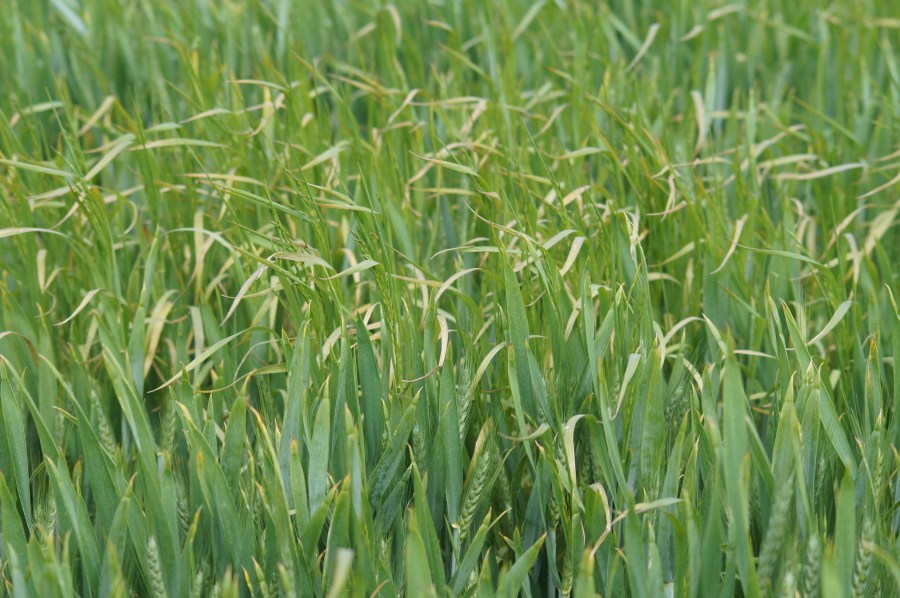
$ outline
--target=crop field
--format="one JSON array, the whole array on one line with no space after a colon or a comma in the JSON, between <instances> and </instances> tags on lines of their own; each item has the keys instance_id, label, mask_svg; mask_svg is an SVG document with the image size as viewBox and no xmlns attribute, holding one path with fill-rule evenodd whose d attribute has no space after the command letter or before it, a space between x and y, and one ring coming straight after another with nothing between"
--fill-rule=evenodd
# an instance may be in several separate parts
<instances>
[{"instance_id":1,"label":"crop field","mask_svg":"<svg viewBox=\"0 0 900 598\"><path fill-rule=\"evenodd\" d=\"M900 5L894 0L493 0L0 0L0 597L356 596L852 597L900 595L900 374Z\"/></svg>"}]
</instances>

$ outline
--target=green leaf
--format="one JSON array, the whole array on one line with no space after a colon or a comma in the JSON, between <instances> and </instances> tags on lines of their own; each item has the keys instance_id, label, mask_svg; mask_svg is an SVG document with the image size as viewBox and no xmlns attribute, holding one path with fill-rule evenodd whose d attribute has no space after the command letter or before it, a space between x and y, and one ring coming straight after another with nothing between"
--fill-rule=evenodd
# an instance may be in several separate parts
<instances>
[{"instance_id":1,"label":"green leaf","mask_svg":"<svg viewBox=\"0 0 900 598\"><path fill-rule=\"evenodd\" d=\"M361 401L360 406L364 429L367 465L371 467L378 463L378 459L381 455L381 444L385 424L384 420L383 401L381 393L381 380L378 373L375 356L368 333L362 321L358 319L356 325L358 344L358 357L359 381L361 389Z\"/></svg>"},{"instance_id":2,"label":"green leaf","mask_svg":"<svg viewBox=\"0 0 900 598\"><path fill-rule=\"evenodd\" d=\"M834 532L834 555L837 577L842 589L841 594L849 596L853 573L857 543L856 522L856 505L853 478L848 470L842 478L837 500L837 508Z\"/></svg>"},{"instance_id":3,"label":"green leaf","mask_svg":"<svg viewBox=\"0 0 900 598\"><path fill-rule=\"evenodd\" d=\"M182 369L160 386L150 391L152 394L169 386L181 378L184 374L189 373L201 365L214 354L240 336L244 335L249 331L245 330L222 339L207 348Z\"/></svg>"},{"instance_id":4,"label":"green leaf","mask_svg":"<svg viewBox=\"0 0 900 598\"><path fill-rule=\"evenodd\" d=\"M525 415L535 419L532 395L531 379L529 371L526 341L528 334L528 325L524 302L518 281L508 263L504 261L503 268L507 316L512 350L510 354L511 377L516 377L510 382L515 384L513 395L516 402L516 418L518 422L520 435L526 436Z\"/></svg>"},{"instance_id":5,"label":"green leaf","mask_svg":"<svg viewBox=\"0 0 900 598\"><path fill-rule=\"evenodd\" d=\"M60 515L61 528L72 533L81 559L81 566L86 583L85 587L87 596L93 594L92 588L98 588L101 560L99 548L85 503L76 493L67 466L61 458L57 464L47 459L46 463L51 474L50 479L55 492Z\"/></svg>"},{"instance_id":6,"label":"green leaf","mask_svg":"<svg viewBox=\"0 0 900 598\"><path fill-rule=\"evenodd\" d=\"M316 509L326 495L328 482L331 417L329 399L323 398L319 406L315 419L312 438L309 448L308 483L310 508Z\"/></svg>"},{"instance_id":7,"label":"green leaf","mask_svg":"<svg viewBox=\"0 0 900 598\"><path fill-rule=\"evenodd\" d=\"M2 423L4 431L4 439L0 445L0 449L4 454L1 463L8 463L11 467L14 484L28 527L32 527L32 516L31 497L29 479L29 468L24 418L19 403L15 400L12 390L12 386L8 377L5 363L0 360L0 407L2 407Z\"/></svg>"},{"instance_id":8,"label":"green leaf","mask_svg":"<svg viewBox=\"0 0 900 598\"><path fill-rule=\"evenodd\" d=\"M450 368L444 368L441 372L440 384L441 428L443 456L446 469L444 489L447 505L447 513L449 520L454 521L458 520L462 494L463 478L463 459L459 429L459 417L455 384Z\"/></svg>"},{"instance_id":9,"label":"green leaf","mask_svg":"<svg viewBox=\"0 0 900 598\"><path fill-rule=\"evenodd\" d=\"M838 419L835 407L825 388L817 384L818 403L818 411L821 423L838 457L847 468L851 477L856 478L856 463L848 440L843 427Z\"/></svg>"},{"instance_id":10,"label":"green leaf","mask_svg":"<svg viewBox=\"0 0 900 598\"><path fill-rule=\"evenodd\" d=\"M279 462L283 477L287 478L289 474L289 467L292 451L297 443L302 439L304 405L309 383L311 354L310 341L308 334L308 324L304 324L301 328L295 343L288 375L284 413L278 452Z\"/></svg>"},{"instance_id":11,"label":"green leaf","mask_svg":"<svg viewBox=\"0 0 900 598\"><path fill-rule=\"evenodd\" d=\"M413 478L415 513L417 527L423 546L423 551L426 556L431 577L436 588L443 589L446 583L443 561L441 553L440 542L429 508L425 486L416 466L413 463Z\"/></svg>"},{"instance_id":12,"label":"green leaf","mask_svg":"<svg viewBox=\"0 0 900 598\"><path fill-rule=\"evenodd\" d=\"M492 526L491 513L488 512L481 524L477 532L472 537L466 550L460 562L456 573L452 576L450 584L454 595L460 595L465 587L468 580L469 576L477 563L489 531Z\"/></svg>"},{"instance_id":13,"label":"green leaf","mask_svg":"<svg viewBox=\"0 0 900 598\"><path fill-rule=\"evenodd\" d=\"M574 586L573 598L594 598L596 591L594 579L594 566L595 558L591 550L585 550L582 556Z\"/></svg>"},{"instance_id":14,"label":"green leaf","mask_svg":"<svg viewBox=\"0 0 900 598\"><path fill-rule=\"evenodd\" d=\"M350 499L348 486L344 485L338 493L328 532L326 554L326 586L333 587L340 554L342 550L351 548L350 531Z\"/></svg>"},{"instance_id":15,"label":"green leaf","mask_svg":"<svg viewBox=\"0 0 900 598\"><path fill-rule=\"evenodd\" d=\"M415 511L411 511L408 518L405 556L406 584L406 593L411 596L437 596L432 580L429 561L424 542L420 533L418 519Z\"/></svg>"},{"instance_id":16,"label":"green leaf","mask_svg":"<svg viewBox=\"0 0 900 598\"><path fill-rule=\"evenodd\" d=\"M511 568L507 571L505 576L499 581L497 593L503 596L513 597L518 595L544 543L546 536L541 536L536 542L517 559Z\"/></svg>"},{"instance_id":17,"label":"green leaf","mask_svg":"<svg viewBox=\"0 0 900 598\"><path fill-rule=\"evenodd\" d=\"M2 526L4 542L8 550L12 550L18 554L26 554L26 538L16 501L12 495L6 483L4 476L0 472L0 526Z\"/></svg>"},{"instance_id":18,"label":"green leaf","mask_svg":"<svg viewBox=\"0 0 900 598\"><path fill-rule=\"evenodd\" d=\"M226 480L236 482L240 479L240 470L243 464L243 453L246 434L246 403L244 397L238 397L232 404L228 418L221 458L222 470Z\"/></svg>"},{"instance_id":19,"label":"green leaf","mask_svg":"<svg viewBox=\"0 0 900 598\"><path fill-rule=\"evenodd\" d=\"M71 173L58 169L30 163L6 159L0 159L0 164L5 165L23 170L35 172L63 178L71 178Z\"/></svg>"},{"instance_id":20,"label":"green leaf","mask_svg":"<svg viewBox=\"0 0 900 598\"><path fill-rule=\"evenodd\" d=\"M834 314L823 329L814 337L806 342L807 346L814 344L823 338L836 327L847 313L853 304L851 299L840 304Z\"/></svg>"},{"instance_id":21,"label":"green leaf","mask_svg":"<svg viewBox=\"0 0 900 598\"><path fill-rule=\"evenodd\" d=\"M310 512L308 502L307 487L304 473L298 450L297 442L293 442L291 447L290 464L290 475L292 503L295 513L298 529L303 530L309 519Z\"/></svg>"},{"instance_id":22,"label":"green leaf","mask_svg":"<svg viewBox=\"0 0 900 598\"><path fill-rule=\"evenodd\" d=\"M415 422L416 409L418 404L418 395L407 407L384 452L369 478L369 499L371 504L375 506L381 504L387 494L404 458L407 442Z\"/></svg>"}]
</instances>

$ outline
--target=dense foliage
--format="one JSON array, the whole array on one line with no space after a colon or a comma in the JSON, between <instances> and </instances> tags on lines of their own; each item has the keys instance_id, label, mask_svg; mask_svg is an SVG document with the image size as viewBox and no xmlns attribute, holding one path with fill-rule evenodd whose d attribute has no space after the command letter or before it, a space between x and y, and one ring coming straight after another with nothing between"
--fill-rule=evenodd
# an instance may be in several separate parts
<instances>
[{"instance_id":1,"label":"dense foliage","mask_svg":"<svg viewBox=\"0 0 900 598\"><path fill-rule=\"evenodd\" d=\"M0 595L28 596L591 595L616 596L855 596L900 594L900 460L898 275L900 271L900 14L895 0L782 1L395 0L0 0Z\"/></svg>"}]
</instances>

